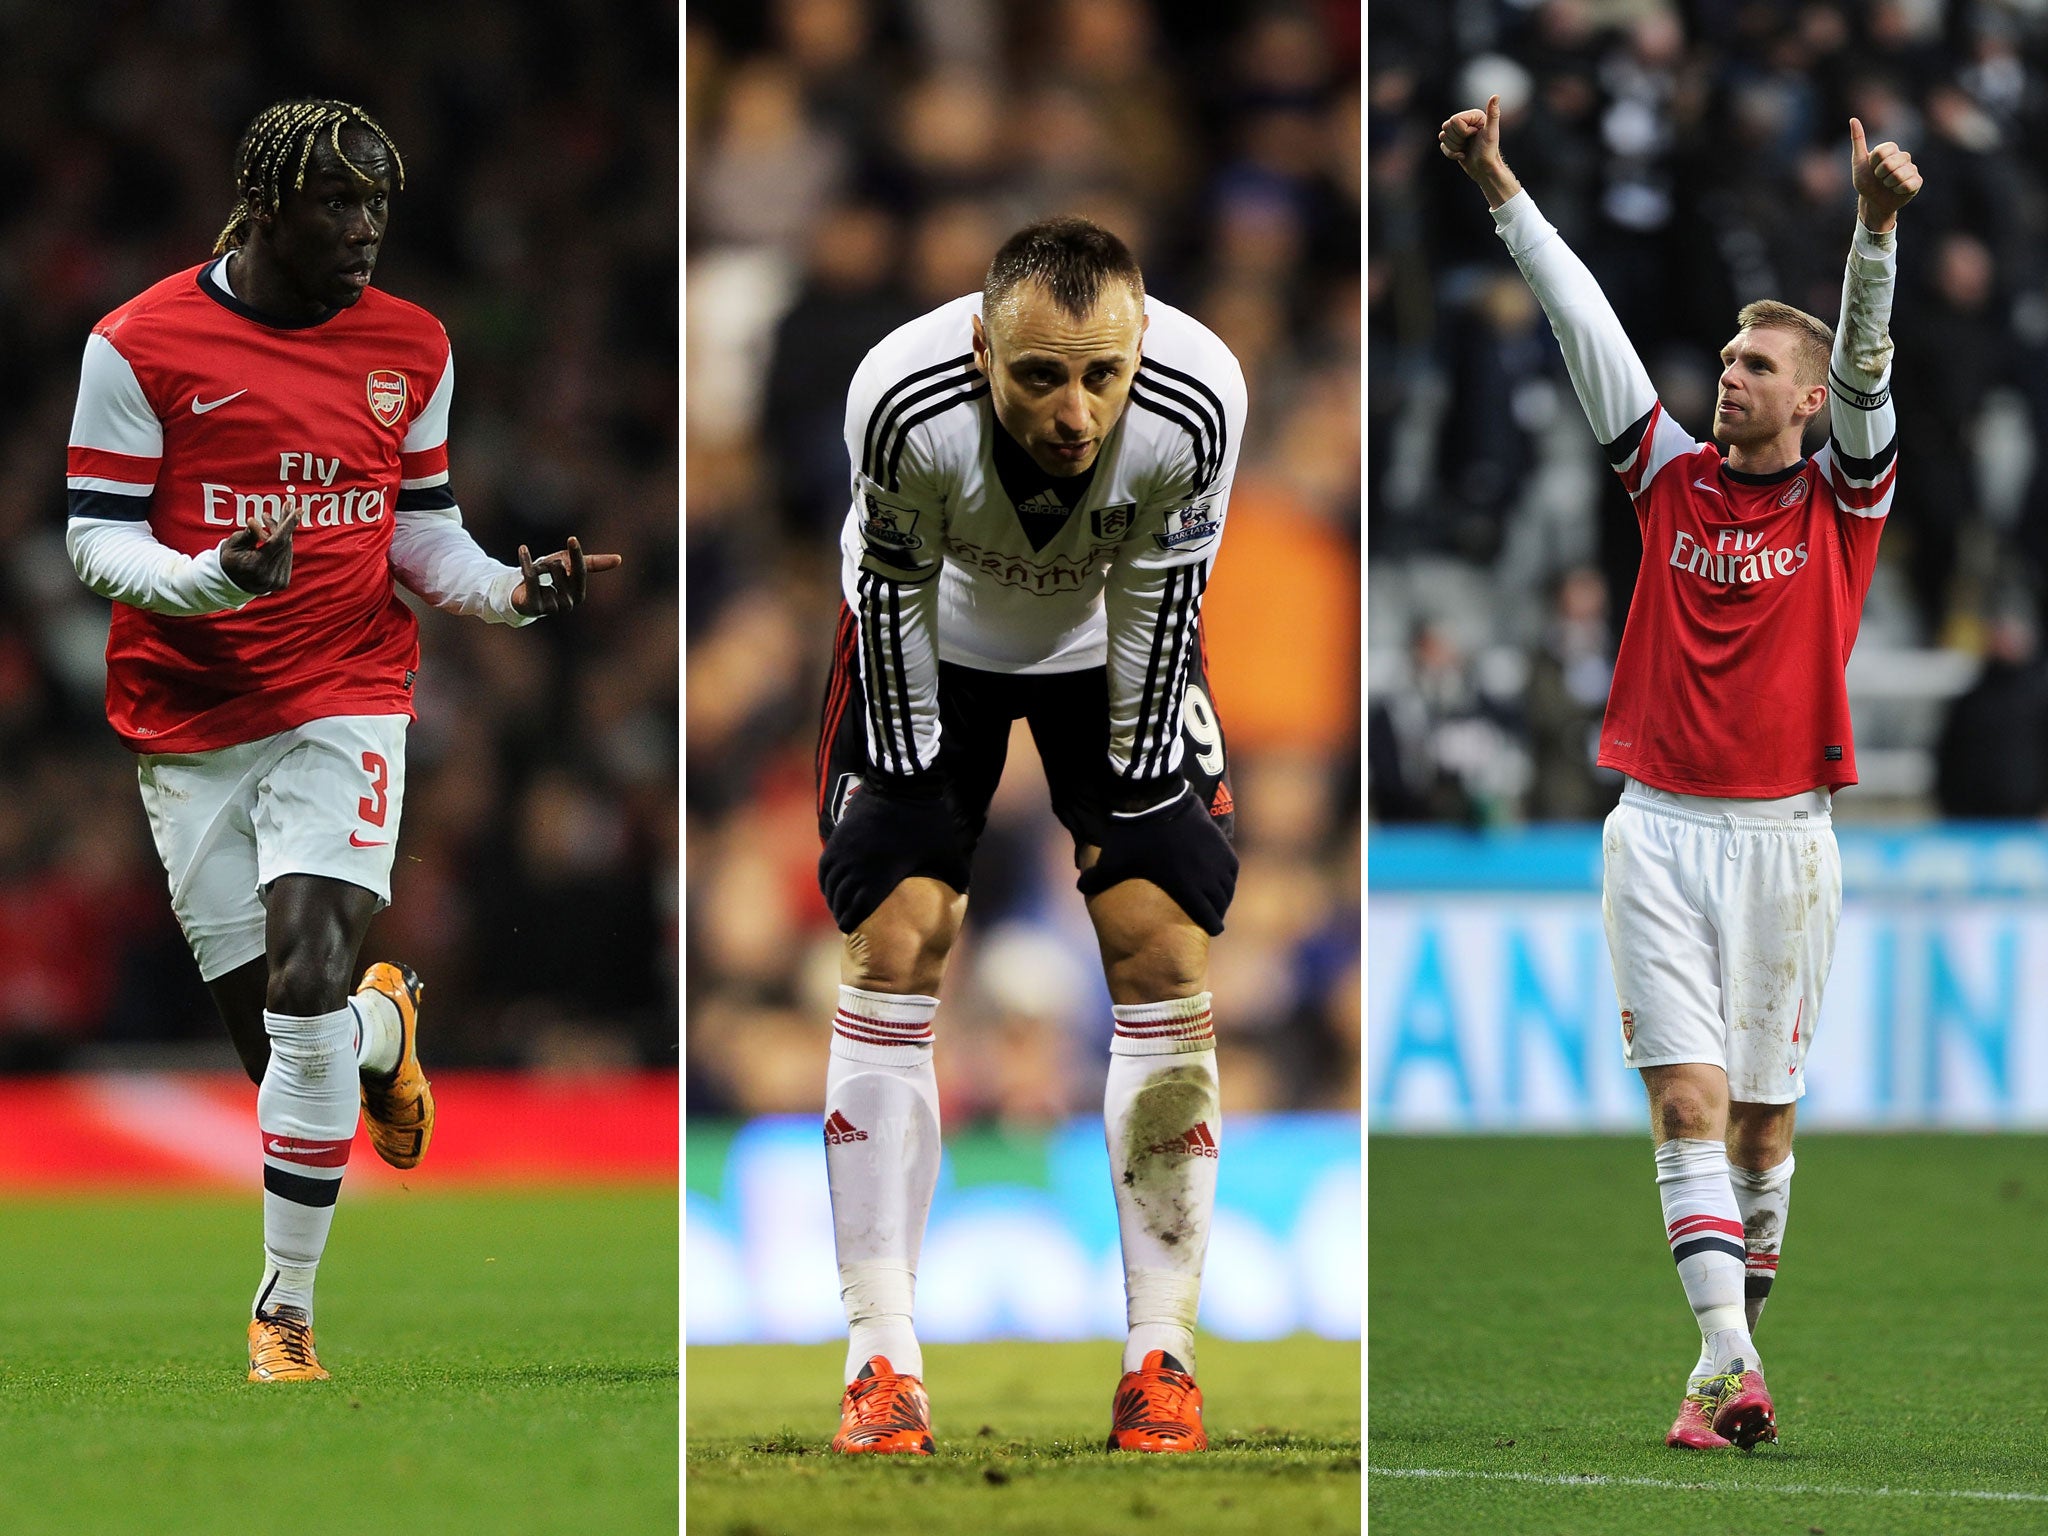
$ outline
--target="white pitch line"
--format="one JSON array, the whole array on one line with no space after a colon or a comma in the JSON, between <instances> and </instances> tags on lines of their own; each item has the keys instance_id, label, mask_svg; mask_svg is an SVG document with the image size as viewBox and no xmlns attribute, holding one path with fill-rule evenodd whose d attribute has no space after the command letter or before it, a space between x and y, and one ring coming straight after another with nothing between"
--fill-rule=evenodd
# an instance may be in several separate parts
<instances>
[{"instance_id":1,"label":"white pitch line","mask_svg":"<svg viewBox=\"0 0 2048 1536\"><path fill-rule=\"evenodd\" d=\"M1961 1499L1991 1502L2048 1503L2048 1493L1971 1490L1919 1489L1886 1487L1866 1488L1808 1484L1733 1484L1591 1474L1544 1475L1535 1473L1458 1469L1374 1467L1368 1469L1371 1476L1419 1479L1465 1479L1503 1481L1562 1487L1597 1486L1623 1486L1692 1491L1718 1491L1749 1495L1786 1494L1879 1498Z\"/></svg>"}]
</instances>

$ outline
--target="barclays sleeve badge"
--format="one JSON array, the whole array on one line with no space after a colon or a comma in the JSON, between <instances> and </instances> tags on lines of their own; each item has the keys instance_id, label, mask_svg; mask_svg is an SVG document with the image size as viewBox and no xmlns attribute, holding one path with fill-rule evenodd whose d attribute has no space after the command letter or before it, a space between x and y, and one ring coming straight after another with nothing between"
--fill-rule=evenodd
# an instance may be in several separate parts
<instances>
[{"instance_id":1,"label":"barclays sleeve badge","mask_svg":"<svg viewBox=\"0 0 2048 1536\"><path fill-rule=\"evenodd\" d=\"M1165 514L1164 528L1157 538L1160 548L1168 550L1183 550L1193 548L1214 537L1220 529L1220 523L1215 514L1215 498L1207 497L1171 509Z\"/></svg>"},{"instance_id":2,"label":"barclays sleeve badge","mask_svg":"<svg viewBox=\"0 0 2048 1536\"><path fill-rule=\"evenodd\" d=\"M917 509L884 501L872 491L863 492L865 512L862 535L869 546L900 554L921 548L923 541L916 531Z\"/></svg>"}]
</instances>

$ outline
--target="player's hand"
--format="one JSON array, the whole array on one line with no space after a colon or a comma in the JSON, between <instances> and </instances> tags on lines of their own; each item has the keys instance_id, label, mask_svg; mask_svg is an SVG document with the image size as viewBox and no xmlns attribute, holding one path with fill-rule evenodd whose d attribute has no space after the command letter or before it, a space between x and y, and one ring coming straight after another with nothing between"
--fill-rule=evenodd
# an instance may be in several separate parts
<instances>
[{"instance_id":1,"label":"player's hand","mask_svg":"<svg viewBox=\"0 0 2048 1536\"><path fill-rule=\"evenodd\" d=\"M869 773L849 798L822 851L818 865L819 885L840 931L851 935L903 881L915 875L939 879L957 891L966 891L969 874L968 857L952 807L936 774L929 771L913 777Z\"/></svg>"},{"instance_id":2,"label":"player's hand","mask_svg":"<svg viewBox=\"0 0 2048 1536\"><path fill-rule=\"evenodd\" d=\"M294 531L303 514L303 504L295 501L289 510L273 522L259 516L227 538L218 548L223 573L242 590L259 595L284 591L291 577Z\"/></svg>"},{"instance_id":3,"label":"player's hand","mask_svg":"<svg viewBox=\"0 0 2048 1536\"><path fill-rule=\"evenodd\" d=\"M1239 862L1230 842L1190 787L1167 804L1136 816L1111 816L1105 828L1098 860L1081 874L1076 884L1084 896L1094 896L1128 879L1146 879L1159 886L1199 926L1213 937L1224 931L1224 917L1233 897Z\"/></svg>"},{"instance_id":4,"label":"player's hand","mask_svg":"<svg viewBox=\"0 0 2048 1536\"><path fill-rule=\"evenodd\" d=\"M519 546L522 580L512 593L511 603L515 611L530 618L568 611L584 602L588 574L615 570L624 562L618 554L584 554L577 539L571 536L566 549L534 562L527 545Z\"/></svg>"},{"instance_id":5,"label":"player's hand","mask_svg":"<svg viewBox=\"0 0 2048 1536\"><path fill-rule=\"evenodd\" d=\"M1475 166L1490 157L1497 161L1500 157L1499 96L1490 96L1484 108L1467 109L1452 116L1442 124L1439 134L1440 151L1448 158L1464 167L1471 175Z\"/></svg>"},{"instance_id":6,"label":"player's hand","mask_svg":"<svg viewBox=\"0 0 2048 1536\"><path fill-rule=\"evenodd\" d=\"M1859 219L1873 232L1892 228L1898 211L1922 189L1922 178L1908 153L1889 140L1872 149L1866 147L1863 126L1857 118L1850 118L1852 180L1859 199Z\"/></svg>"},{"instance_id":7,"label":"player's hand","mask_svg":"<svg viewBox=\"0 0 2048 1536\"><path fill-rule=\"evenodd\" d=\"M1491 206L1497 207L1520 190L1520 185L1506 166L1500 152L1500 100L1497 94L1489 97L1486 106L1457 113L1442 124L1438 139L1441 154L1459 165L1486 193Z\"/></svg>"}]
</instances>

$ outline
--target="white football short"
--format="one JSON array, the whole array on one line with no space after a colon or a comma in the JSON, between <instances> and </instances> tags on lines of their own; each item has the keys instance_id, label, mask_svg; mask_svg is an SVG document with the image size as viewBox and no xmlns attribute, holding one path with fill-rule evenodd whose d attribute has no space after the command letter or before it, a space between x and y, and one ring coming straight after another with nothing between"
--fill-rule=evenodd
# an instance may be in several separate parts
<instances>
[{"instance_id":1,"label":"white football short","mask_svg":"<svg viewBox=\"0 0 2048 1536\"><path fill-rule=\"evenodd\" d=\"M334 878L368 889L387 906L404 789L405 714L327 717L251 742L203 753L146 755L138 760L142 796L161 860L168 873L172 905L204 979L210 981L265 953L265 889L282 874L308 874Z\"/></svg>"},{"instance_id":2,"label":"white football short","mask_svg":"<svg viewBox=\"0 0 2048 1536\"><path fill-rule=\"evenodd\" d=\"M1603 910L1619 1004L1625 1064L1631 1069L1695 1062L1723 1067L1732 1101L1789 1104L1805 1094L1804 1064L1818 1021L1841 909L1840 861L1825 789L1769 802L1721 801L1672 794L1630 781L1603 829Z\"/></svg>"}]
</instances>

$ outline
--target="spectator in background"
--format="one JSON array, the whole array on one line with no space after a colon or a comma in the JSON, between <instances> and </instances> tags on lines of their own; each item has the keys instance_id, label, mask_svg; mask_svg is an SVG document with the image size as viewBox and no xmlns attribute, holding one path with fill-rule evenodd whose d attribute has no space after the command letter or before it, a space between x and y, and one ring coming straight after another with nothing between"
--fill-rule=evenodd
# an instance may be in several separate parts
<instances>
[{"instance_id":1,"label":"spectator in background","mask_svg":"<svg viewBox=\"0 0 2048 1536\"><path fill-rule=\"evenodd\" d=\"M1952 702L1942 727L1937 750L1936 799L1944 816L1969 819L2032 818L2048 814L2048 662L2041 657L2038 624L2030 611L2009 603L1988 627L1983 668L1974 685Z\"/></svg>"},{"instance_id":2,"label":"spectator in background","mask_svg":"<svg viewBox=\"0 0 2048 1536\"><path fill-rule=\"evenodd\" d=\"M1614 807L1621 789L1619 775L1596 766L1601 725L1614 667L1614 645L1609 623L1605 582L1597 571L1578 566L1556 580L1552 615L1531 658L1526 703L1533 774L1528 803L1529 816L1541 820L1600 820Z\"/></svg>"}]
</instances>

